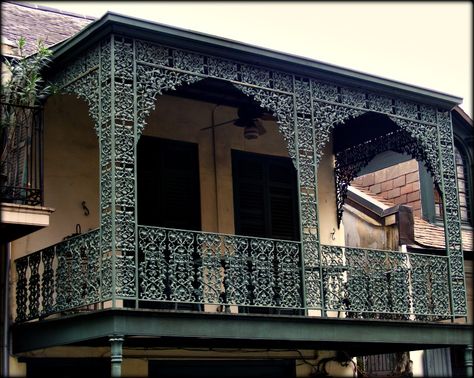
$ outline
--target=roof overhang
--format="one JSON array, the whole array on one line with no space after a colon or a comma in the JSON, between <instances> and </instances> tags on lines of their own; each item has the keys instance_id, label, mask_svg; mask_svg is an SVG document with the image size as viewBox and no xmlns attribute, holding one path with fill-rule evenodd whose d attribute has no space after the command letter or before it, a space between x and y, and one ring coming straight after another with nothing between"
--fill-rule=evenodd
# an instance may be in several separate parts
<instances>
[{"instance_id":1,"label":"roof overhang","mask_svg":"<svg viewBox=\"0 0 474 378\"><path fill-rule=\"evenodd\" d=\"M263 65L271 69L288 71L298 75L307 76L323 80L328 80L337 84L355 86L365 89L435 106L446 109L451 109L455 106L462 103L462 98L444 93L388 79L295 55L288 54L220 37L170 26L158 23L126 16L111 12L107 12L103 17L85 27L82 31L60 44L53 47L53 61L48 70L52 70L64 64L111 33L136 38L202 53L241 61L245 63Z\"/></svg>"}]
</instances>

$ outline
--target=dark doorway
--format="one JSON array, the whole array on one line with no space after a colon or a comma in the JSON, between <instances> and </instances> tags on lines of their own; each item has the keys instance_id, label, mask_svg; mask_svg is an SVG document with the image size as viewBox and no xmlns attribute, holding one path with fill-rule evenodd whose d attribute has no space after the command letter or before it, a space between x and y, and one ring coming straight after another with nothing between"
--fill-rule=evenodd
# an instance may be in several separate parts
<instances>
[{"instance_id":1,"label":"dark doorway","mask_svg":"<svg viewBox=\"0 0 474 378\"><path fill-rule=\"evenodd\" d=\"M109 359L93 358L33 358L27 360L27 378L42 378L46 377L51 378L82 378L86 377L91 378L99 378L110 377L111 366Z\"/></svg>"},{"instance_id":2,"label":"dark doorway","mask_svg":"<svg viewBox=\"0 0 474 378\"><path fill-rule=\"evenodd\" d=\"M149 361L149 377L170 378L253 378L290 378L296 376L295 361L291 360L212 360L178 360L174 361Z\"/></svg>"},{"instance_id":3,"label":"dark doorway","mask_svg":"<svg viewBox=\"0 0 474 378\"><path fill-rule=\"evenodd\" d=\"M199 173L198 145L193 143L170 140L146 136L142 136L138 144L137 154L138 168L138 224L190 230L201 230L201 224Z\"/></svg>"},{"instance_id":4,"label":"dark doorway","mask_svg":"<svg viewBox=\"0 0 474 378\"><path fill-rule=\"evenodd\" d=\"M138 144L137 152L138 172L137 182L138 224L144 226L152 226L193 231L201 230L200 186L199 173L198 144L146 136L142 136ZM144 300L138 302L138 307L143 308L164 309L201 310L200 305L188 303L174 303L163 301ZM172 284L172 279L166 271L164 279L164 296L170 299ZM193 267L196 278L201 262L195 246L192 253ZM168 247L169 240L165 240L166 246L162 253L165 264L170 264L173 252ZM142 264L144 260L144 254L139 250L137 263ZM128 307L135 307L135 301L124 301L124 305ZM197 281L192 284L198 287Z\"/></svg>"}]
</instances>

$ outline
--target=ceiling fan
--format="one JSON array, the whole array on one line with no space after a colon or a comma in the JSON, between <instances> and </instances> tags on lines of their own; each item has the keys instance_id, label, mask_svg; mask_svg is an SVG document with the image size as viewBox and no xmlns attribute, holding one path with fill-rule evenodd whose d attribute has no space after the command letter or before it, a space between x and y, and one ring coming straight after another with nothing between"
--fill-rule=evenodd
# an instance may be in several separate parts
<instances>
[{"instance_id":1,"label":"ceiling fan","mask_svg":"<svg viewBox=\"0 0 474 378\"><path fill-rule=\"evenodd\" d=\"M275 120L275 117L271 113L265 112L263 108L249 104L244 104L238 108L237 112L238 118L237 118L203 128L200 130L205 130L222 126L231 123L236 126L244 129L244 137L247 139L255 139L259 136L265 134L266 131L262 123L263 120Z\"/></svg>"}]
</instances>

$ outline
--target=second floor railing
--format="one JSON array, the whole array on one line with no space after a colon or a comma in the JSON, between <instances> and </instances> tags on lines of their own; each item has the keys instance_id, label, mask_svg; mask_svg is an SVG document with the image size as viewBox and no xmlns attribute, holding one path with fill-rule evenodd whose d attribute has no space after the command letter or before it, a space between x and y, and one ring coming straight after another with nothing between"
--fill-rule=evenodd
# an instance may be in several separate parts
<instances>
[{"instance_id":1,"label":"second floor railing","mask_svg":"<svg viewBox=\"0 0 474 378\"><path fill-rule=\"evenodd\" d=\"M317 265L306 262L303 270L300 242L143 226L138 226L137 252L132 256L116 254L115 259L100 249L100 230L95 230L69 239L16 260L16 321L21 322L64 312L90 311L102 307L152 308L157 310L178 309L196 311L216 311L319 316L336 316L353 318L415 320L439 320L451 317L448 257L401 252L330 246L321 246L321 264Z\"/></svg>"}]
</instances>

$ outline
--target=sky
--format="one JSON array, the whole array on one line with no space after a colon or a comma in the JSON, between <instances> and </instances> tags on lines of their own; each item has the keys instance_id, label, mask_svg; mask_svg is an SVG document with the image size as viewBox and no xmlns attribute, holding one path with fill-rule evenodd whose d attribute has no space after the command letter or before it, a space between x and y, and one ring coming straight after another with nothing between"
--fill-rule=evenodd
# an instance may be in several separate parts
<instances>
[{"instance_id":1,"label":"sky","mask_svg":"<svg viewBox=\"0 0 474 378\"><path fill-rule=\"evenodd\" d=\"M472 119L472 28L473 6L471 1L374 2L312 1L297 2L292 1L146 1L27 1L32 3L97 17L101 16L108 10L125 15L210 34L262 47L300 56L456 96L463 98L462 108Z\"/></svg>"}]
</instances>

